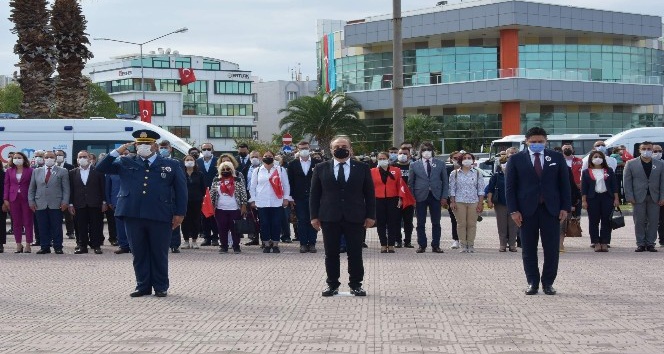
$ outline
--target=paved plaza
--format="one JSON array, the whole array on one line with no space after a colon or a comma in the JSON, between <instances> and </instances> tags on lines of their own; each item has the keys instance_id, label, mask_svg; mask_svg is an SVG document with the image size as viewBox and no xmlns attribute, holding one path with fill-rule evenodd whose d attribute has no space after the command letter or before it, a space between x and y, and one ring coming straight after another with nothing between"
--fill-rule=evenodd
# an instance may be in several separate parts
<instances>
[{"instance_id":1,"label":"paved plaza","mask_svg":"<svg viewBox=\"0 0 664 354\"><path fill-rule=\"evenodd\" d=\"M567 253L562 254L556 296L524 296L525 281L520 253L498 253L495 219L487 216L479 225L476 254L462 254L448 249L450 236L449 218L444 217L443 227L445 254L416 254L414 249L398 249L396 254L380 254L375 228L368 232L369 249L364 251L368 297L339 296L325 299L319 295L325 285L324 254L299 254L297 244L283 245L281 254L262 254L257 246L243 247L243 254L218 254L216 248L206 247L169 256L171 285L168 298L145 297L133 299L128 296L135 286L130 255L114 255L112 246L104 246L104 255L73 255L74 241L66 240L65 255L13 254L12 243L0 257L0 353L395 353L664 353L664 252L635 254L632 220L627 216L627 227L615 232L610 253L594 253L588 246L587 227L584 223L585 238L567 240ZM346 267L342 265L342 291L348 292Z\"/></svg>"}]
</instances>

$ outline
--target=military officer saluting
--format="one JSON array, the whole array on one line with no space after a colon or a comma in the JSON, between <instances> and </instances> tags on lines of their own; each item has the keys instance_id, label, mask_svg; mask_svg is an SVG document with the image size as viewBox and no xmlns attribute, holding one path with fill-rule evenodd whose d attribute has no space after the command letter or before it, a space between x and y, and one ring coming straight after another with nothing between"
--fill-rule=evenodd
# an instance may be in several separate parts
<instances>
[{"instance_id":1,"label":"military officer saluting","mask_svg":"<svg viewBox=\"0 0 664 354\"><path fill-rule=\"evenodd\" d=\"M124 220L128 238L133 256L133 264L137 283L135 291L129 295L133 298L151 294L153 289L157 297L165 297L169 288L168 269L168 257L171 231L180 225L186 213L187 197L187 187L184 173L178 161L164 158L159 155L156 140L160 138L158 133L147 130L138 130L132 134L136 141L125 144L109 153L95 168L100 172L120 175L121 185L114 215ZM131 145L135 145L137 156L131 157L120 157Z\"/></svg>"}]
</instances>

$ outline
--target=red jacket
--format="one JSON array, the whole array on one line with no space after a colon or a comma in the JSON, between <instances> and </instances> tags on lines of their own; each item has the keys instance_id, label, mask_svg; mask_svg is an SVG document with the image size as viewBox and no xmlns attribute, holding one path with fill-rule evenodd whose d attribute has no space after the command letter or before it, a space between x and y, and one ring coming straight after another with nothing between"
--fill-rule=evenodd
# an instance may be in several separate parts
<instances>
[{"instance_id":1,"label":"red jacket","mask_svg":"<svg viewBox=\"0 0 664 354\"><path fill-rule=\"evenodd\" d=\"M383 183L380 173L379 168L381 167L376 167L371 169L371 174L374 186L376 198L381 198L400 197L400 188L402 181L401 171L398 167L389 166L388 170L394 178L387 177L387 183Z\"/></svg>"},{"instance_id":2,"label":"red jacket","mask_svg":"<svg viewBox=\"0 0 664 354\"><path fill-rule=\"evenodd\" d=\"M574 180L578 188L580 186L581 182L581 169L583 164L583 160L582 159L575 156L574 156L572 160L571 170L573 177Z\"/></svg>"}]
</instances>

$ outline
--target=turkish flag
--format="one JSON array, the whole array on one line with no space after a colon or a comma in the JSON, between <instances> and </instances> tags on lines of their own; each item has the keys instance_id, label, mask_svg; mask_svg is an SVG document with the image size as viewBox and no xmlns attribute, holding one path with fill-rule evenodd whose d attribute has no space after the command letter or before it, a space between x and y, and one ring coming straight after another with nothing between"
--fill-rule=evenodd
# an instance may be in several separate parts
<instances>
[{"instance_id":1,"label":"turkish flag","mask_svg":"<svg viewBox=\"0 0 664 354\"><path fill-rule=\"evenodd\" d=\"M210 194L210 189L206 187L206 193L203 200L202 205L201 211L203 215L207 218L213 217L215 213L214 211L214 207L212 206L212 202Z\"/></svg>"},{"instance_id":2,"label":"turkish flag","mask_svg":"<svg viewBox=\"0 0 664 354\"><path fill-rule=\"evenodd\" d=\"M282 199L284 195L283 192L283 188L278 171L278 167L277 167L272 174L269 179L269 181L277 198Z\"/></svg>"},{"instance_id":3,"label":"turkish flag","mask_svg":"<svg viewBox=\"0 0 664 354\"><path fill-rule=\"evenodd\" d=\"M179 68L180 81L180 85L186 85L190 83L194 83L196 80L195 73L194 75L194 70L190 68Z\"/></svg>"},{"instance_id":4,"label":"turkish flag","mask_svg":"<svg viewBox=\"0 0 664 354\"><path fill-rule=\"evenodd\" d=\"M402 199L402 208L404 209L410 206L415 205L416 201L414 197L409 189L407 184L402 180L399 192L399 197L403 198Z\"/></svg>"},{"instance_id":5,"label":"turkish flag","mask_svg":"<svg viewBox=\"0 0 664 354\"><path fill-rule=\"evenodd\" d=\"M141 120L141 121L149 123L151 123L151 121L153 113L153 102L150 100L139 100L139 109Z\"/></svg>"}]
</instances>

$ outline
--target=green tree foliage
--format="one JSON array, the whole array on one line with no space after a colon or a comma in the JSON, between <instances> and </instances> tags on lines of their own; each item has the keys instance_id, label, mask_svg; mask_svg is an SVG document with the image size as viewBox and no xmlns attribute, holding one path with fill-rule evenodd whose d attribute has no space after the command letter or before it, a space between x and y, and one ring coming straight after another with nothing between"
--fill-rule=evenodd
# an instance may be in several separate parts
<instances>
[{"instance_id":1,"label":"green tree foliage","mask_svg":"<svg viewBox=\"0 0 664 354\"><path fill-rule=\"evenodd\" d=\"M117 114L123 113L116 102L99 86L90 82L87 83L88 93L88 100L86 106L86 110L85 117L96 117L115 118Z\"/></svg>"},{"instance_id":2,"label":"green tree foliage","mask_svg":"<svg viewBox=\"0 0 664 354\"><path fill-rule=\"evenodd\" d=\"M413 147L417 149L422 142L427 141L437 141L441 135L442 125L438 122L436 118L427 115L419 114L414 115L410 115L406 117L404 126L405 130L405 140L413 143Z\"/></svg>"},{"instance_id":3,"label":"green tree foliage","mask_svg":"<svg viewBox=\"0 0 664 354\"><path fill-rule=\"evenodd\" d=\"M268 150L273 151L275 154L280 152L281 147L280 143L260 141L261 140L245 139L235 139L235 144L234 148L236 149L239 144L243 143L247 144L249 151L257 151L261 153L261 154Z\"/></svg>"},{"instance_id":4,"label":"green tree foliage","mask_svg":"<svg viewBox=\"0 0 664 354\"><path fill-rule=\"evenodd\" d=\"M23 98L23 93L20 88L17 84L10 84L0 89L0 113L11 113L20 114L20 109Z\"/></svg>"}]
</instances>

